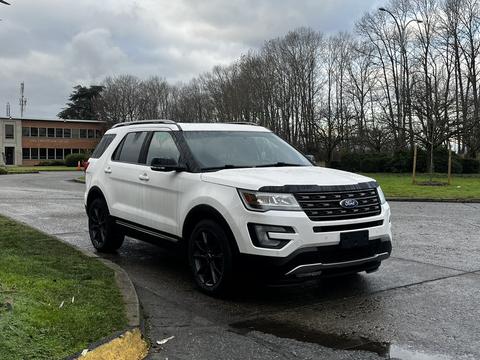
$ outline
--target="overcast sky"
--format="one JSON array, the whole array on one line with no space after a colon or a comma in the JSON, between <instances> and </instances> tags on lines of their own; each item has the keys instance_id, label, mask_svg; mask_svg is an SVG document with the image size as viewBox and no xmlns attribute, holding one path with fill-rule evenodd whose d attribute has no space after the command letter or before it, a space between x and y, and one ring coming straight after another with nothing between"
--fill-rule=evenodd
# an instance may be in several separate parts
<instances>
[{"instance_id":1,"label":"overcast sky","mask_svg":"<svg viewBox=\"0 0 480 360\"><path fill-rule=\"evenodd\" d=\"M0 90L0 116L4 116L6 103L10 101L12 116L19 116L19 83L24 80L28 102L25 117L55 117L64 105L73 86L78 84L87 85L99 83L105 76L128 73L143 77L157 75L173 82L184 81L210 69L217 64L227 64L249 49L261 46L265 40L284 35L288 31L304 25L327 33L352 30L354 24L366 11L374 9L384 1L376 0L159 0L7 0L12 6L0 5Z\"/></svg>"}]
</instances>

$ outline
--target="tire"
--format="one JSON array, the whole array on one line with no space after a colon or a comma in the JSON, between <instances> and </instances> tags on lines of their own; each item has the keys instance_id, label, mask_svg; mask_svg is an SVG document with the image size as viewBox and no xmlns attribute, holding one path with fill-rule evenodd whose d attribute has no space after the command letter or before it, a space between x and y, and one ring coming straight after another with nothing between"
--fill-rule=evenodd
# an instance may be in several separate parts
<instances>
[{"instance_id":1,"label":"tire","mask_svg":"<svg viewBox=\"0 0 480 360\"><path fill-rule=\"evenodd\" d=\"M88 213L88 223L90 238L93 245L97 251L106 253L110 252L114 252L122 246L125 235L119 230L117 225L112 220L105 200L101 198L96 198L90 205Z\"/></svg>"},{"instance_id":2,"label":"tire","mask_svg":"<svg viewBox=\"0 0 480 360\"><path fill-rule=\"evenodd\" d=\"M188 258L190 267L194 281L201 291L210 295L220 295L224 294L230 290L233 284L233 254L228 235L224 228L216 222L211 220L202 220L194 228L189 238L188 249Z\"/></svg>"}]
</instances>

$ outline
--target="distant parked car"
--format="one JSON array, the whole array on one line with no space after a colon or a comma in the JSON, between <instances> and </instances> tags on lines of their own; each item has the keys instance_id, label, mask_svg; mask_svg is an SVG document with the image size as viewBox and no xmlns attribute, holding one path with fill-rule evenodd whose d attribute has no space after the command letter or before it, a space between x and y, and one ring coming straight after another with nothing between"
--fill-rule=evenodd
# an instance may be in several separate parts
<instances>
[{"instance_id":1,"label":"distant parked car","mask_svg":"<svg viewBox=\"0 0 480 360\"><path fill-rule=\"evenodd\" d=\"M314 277L376 270L391 253L391 238L390 209L381 189L373 179L342 171L313 166L310 160L266 128L245 124L191 124L168 121L145 121L119 124L106 132L89 161L86 171L85 205L88 216L91 241L98 251L114 251L122 245L125 235L158 243L162 242L184 246L195 282L201 290L213 294L223 292L232 285L236 275L248 272L269 280L296 281Z\"/></svg>"}]
</instances>

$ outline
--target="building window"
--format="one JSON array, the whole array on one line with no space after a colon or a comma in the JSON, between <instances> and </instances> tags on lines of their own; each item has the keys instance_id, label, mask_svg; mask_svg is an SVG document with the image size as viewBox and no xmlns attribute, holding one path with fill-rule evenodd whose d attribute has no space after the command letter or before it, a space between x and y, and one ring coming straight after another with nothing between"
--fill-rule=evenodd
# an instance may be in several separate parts
<instances>
[{"instance_id":1,"label":"building window","mask_svg":"<svg viewBox=\"0 0 480 360\"><path fill-rule=\"evenodd\" d=\"M55 129L53 128L48 128L47 134L48 132L48 137L51 138L55 137Z\"/></svg>"},{"instance_id":2,"label":"building window","mask_svg":"<svg viewBox=\"0 0 480 360\"><path fill-rule=\"evenodd\" d=\"M102 138L102 135L100 130L95 130L95 137L98 138Z\"/></svg>"},{"instance_id":3,"label":"building window","mask_svg":"<svg viewBox=\"0 0 480 360\"><path fill-rule=\"evenodd\" d=\"M92 129L88 129L88 138L93 138L95 137L94 130Z\"/></svg>"},{"instance_id":4,"label":"building window","mask_svg":"<svg viewBox=\"0 0 480 360\"><path fill-rule=\"evenodd\" d=\"M65 158L72 153L71 150L72 149L64 149L64 156Z\"/></svg>"},{"instance_id":5,"label":"building window","mask_svg":"<svg viewBox=\"0 0 480 360\"><path fill-rule=\"evenodd\" d=\"M78 154L79 153L79 149L72 149L72 153L74 154Z\"/></svg>"},{"instance_id":6,"label":"building window","mask_svg":"<svg viewBox=\"0 0 480 360\"><path fill-rule=\"evenodd\" d=\"M9 124L5 124L5 139L14 139L14 125Z\"/></svg>"},{"instance_id":7,"label":"building window","mask_svg":"<svg viewBox=\"0 0 480 360\"><path fill-rule=\"evenodd\" d=\"M41 160L43 160L47 159L47 149L43 148L40 148L39 151L40 156L39 156Z\"/></svg>"},{"instance_id":8,"label":"building window","mask_svg":"<svg viewBox=\"0 0 480 360\"><path fill-rule=\"evenodd\" d=\"M72 138L79 138L80 136L80 130L78 129L72 129Z\"/></svg>"},{"instance_id":9,"label":"building window","mask_svg":"<svg viewBox=\"0 0 480 360\"><path fill-rule=\"evenodd\" d=\"M48 159L50 160L54 160L55 158L55 149L53 149L49 148L48 151Z\"/></svg>"},{"instance_id":10,"label":"building window","mask_svg":"<svg viewBox=\"0 0 480 360\"><path fill-rule=\"evenodd\" d=\"M30 158L30 148L23 148L22 151L22 158L25 160L29 160Z\"/></svg>"},{"instance_id":11,"label":"building window","mask_svg":"<svg viewBox=\"0 0 480 360\"><path fill-rule=\"evenodd\" d=\"M22 127L22 136L26 137L30 136L30 128L28 127Z\"/></svg>"},{"instance_id":12,"label":"building window","mask_svg":"<svg viewBox=\"0 0 480 360\"><path fill-rule=\"evenodd\" d=\"M61 128L57 128L56 131L56 137L59 138L63 138L63 129Z\"/></svg>"},{"instance_id":13,"label":"building window","mask_svg":"<svg viewBox=\"0 0 480 360\"><path fill-rule=\"evenodd\" d=\"M38 128L32 127L31 130L31 136L34 137L38 137Z\"/></svg>"},{"instance_id":14,"label":"building window","mask_svg":"<svg viewBox=\"0 0 480 360\"><path fill-rule=\"evenodd\" d=\"M87 138L87 130L85 129L80 129L80 138Z\"/></svg>"},{"instance_id":15,"label":"building window","mask_svg":"<svg viewBox=\"0 0 480 360\"><path fill-rule=\"evenodd\" d=\"M36 160L40 157L38 157L39 153L38 152L38 148L32 148L31 151L31 158L32 160Z\"/></svg>"},{"instance_id":16,"label":"building window","mask_svg":"<svg viewBox=\"0 0 480 360\"><path fill-rule=\"evenodd\" d=\"M39 137L46 137L47 135L47 129L45 128L39 128Z\"/></svg>"},{"instance_id":17,"label":"building window","mask_svg":"<svg viewBox=\"0 0 480 360\"><path fill-rule=\"evenodd\" d=\"M63 158L63 149L56 149L56 159L58 160L62 160Z\"/></svg>"},{"instance_id":18,"label":"building window","mask_svg":"<svg viewBox=\"0 0 480 360\"><path fill-rule=\"evenodd\" d=\"M71 129L64 129L64 138L70 138L71 136Z\"/></svg>"}]
</instances>

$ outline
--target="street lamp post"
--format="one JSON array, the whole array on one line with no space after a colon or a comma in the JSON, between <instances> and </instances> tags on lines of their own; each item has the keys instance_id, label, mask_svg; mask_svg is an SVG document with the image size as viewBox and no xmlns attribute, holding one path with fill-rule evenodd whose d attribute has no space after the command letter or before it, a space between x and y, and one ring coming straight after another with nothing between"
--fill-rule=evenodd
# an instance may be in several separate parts
<instances>
[{"instance_id":1,"label":"street lamp post","mask_svg":"<svg viewBox=\"0 0 480 360\"><path fill-rule=\"evenodd\" d=\"M394 14L386 8L381 7L377 10L381 11L386 12L394 19L398 32L400 40L401 59L401 70L399 74L400 92L398 109L397 114L399 118L398 121L405 116L405 76L408 84L409 81L408 76L407 64L406 45L405 33L407 28L410 23L415 22L418 24L422 23L423 21L415 18L410 20L405 24L401 26L398 20ZM411 146L413 146L412 122L410 104L409 105L409 116L410 138Z\"/></svg>"}]
</instances>

